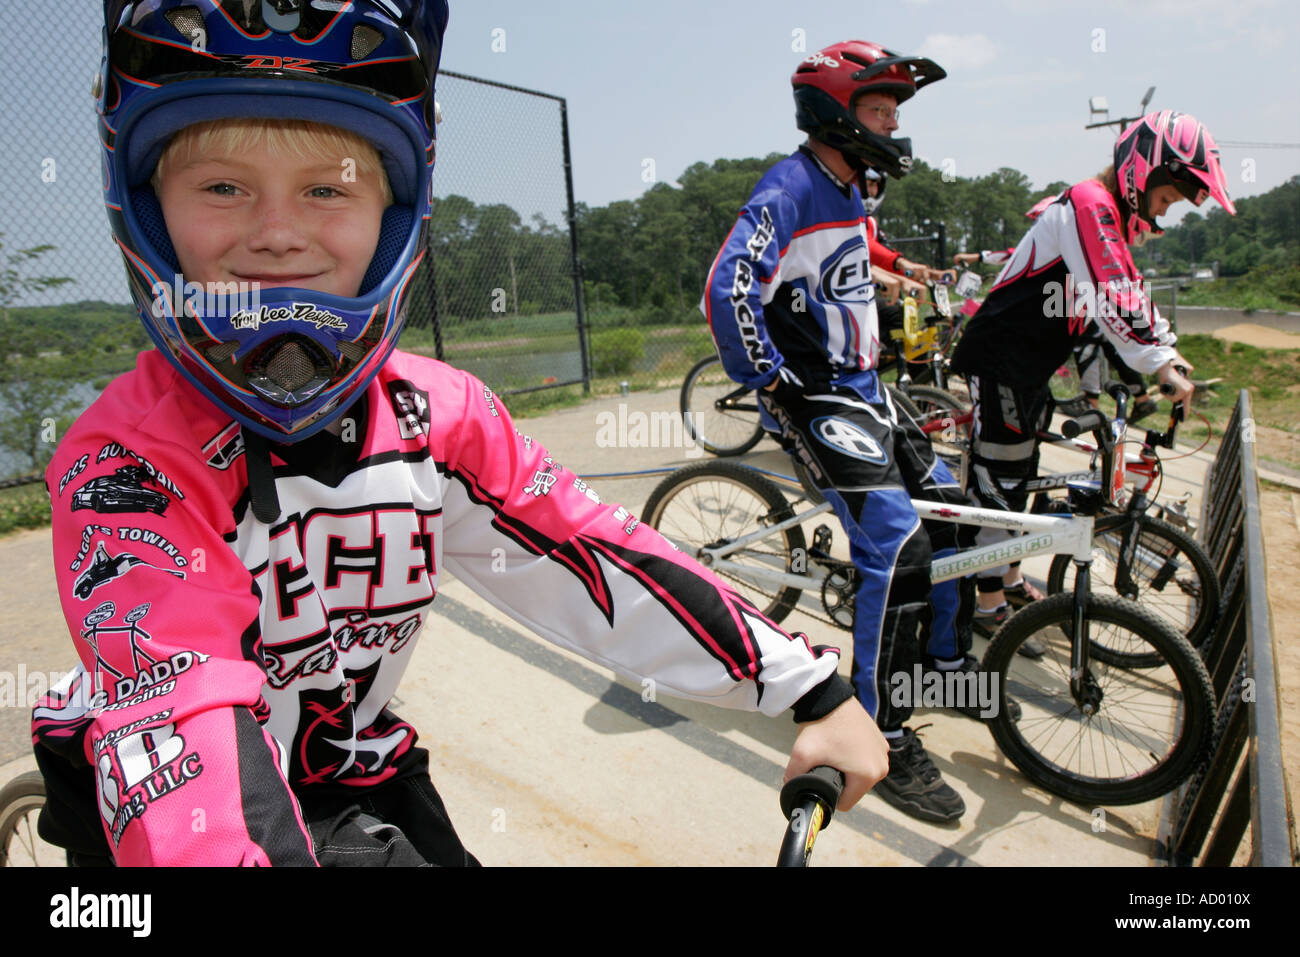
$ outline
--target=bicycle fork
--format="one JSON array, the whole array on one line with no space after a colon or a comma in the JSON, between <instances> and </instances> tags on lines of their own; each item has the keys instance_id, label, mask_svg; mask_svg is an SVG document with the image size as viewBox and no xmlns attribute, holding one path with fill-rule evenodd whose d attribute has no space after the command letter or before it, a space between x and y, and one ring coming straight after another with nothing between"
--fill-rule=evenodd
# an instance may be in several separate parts
<instances>
[{"instance_id":1,"label":"bicycle fork","mask_svg":"<svg viewBox=\"0 0 1300 957\"><path fill-rule=\"evenodd\" d=\"M1090 672L1090 626L1086 605L1091 592L1090 580L1091 560L1081 561L1075 558L1075 581L1073 595L1073 623L1071 640L1070 690L1076 704L1085 716L1090 717L1098 711L1103 694Z\"/></svg>"}]
</instances>

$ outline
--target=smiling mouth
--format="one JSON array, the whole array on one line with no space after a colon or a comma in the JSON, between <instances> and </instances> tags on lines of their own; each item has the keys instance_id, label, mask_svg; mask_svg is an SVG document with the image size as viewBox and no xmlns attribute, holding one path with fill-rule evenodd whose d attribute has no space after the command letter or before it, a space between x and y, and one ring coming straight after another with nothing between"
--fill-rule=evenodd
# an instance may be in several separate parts
<instances>
[{"instance_id":1,"label":"smiling mouth","mask_svg":"<svg viewBox=\"0 0 1300 957\"><path fill-rule=\"evenodd\" d=\"M271 275L256 274L237 274L240 281L258 283L264 285L298 285L316 278L320 274Z\"/></svg>"}]
</instances>

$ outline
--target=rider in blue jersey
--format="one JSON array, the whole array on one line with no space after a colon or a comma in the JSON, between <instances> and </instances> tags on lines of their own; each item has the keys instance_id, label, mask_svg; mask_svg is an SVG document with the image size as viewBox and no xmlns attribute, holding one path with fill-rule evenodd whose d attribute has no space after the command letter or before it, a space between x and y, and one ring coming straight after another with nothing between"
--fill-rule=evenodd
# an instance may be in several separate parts
<instances>
[{"instance_id":1,"label":"rider in blue jersey","mask_svg":"<svg viewBox=\"0 0 1300 957\"><path fill-rule=\"evenodd\" d=\"M931 555L956 548L957 526L941 523L925 528L908 500L913 497L965 504L960 488L916 424L892 403L877 372L880 342L862 197L857 182L868 165L895 177L911 168L910 141L889 136L897 126L897 105L946 73L927 58L901 57L875 44L850 40L806 57L793 75L797 125L810 140L761 178L714 262L702 304L723 363L731 378L758 390L765 425L805 469L833 507L847 534L858 581L855 602L853 682L859 699L890 741L890 775L875 788L889 803L920 819L943 822L958 819L966 808L960 795L945 783L906 721L911 713L910 680L926 641L924 665L944 669L974 669L968 626L958 628L963 587L950 581L930 590Z\"/></svg>"}]
</instances>

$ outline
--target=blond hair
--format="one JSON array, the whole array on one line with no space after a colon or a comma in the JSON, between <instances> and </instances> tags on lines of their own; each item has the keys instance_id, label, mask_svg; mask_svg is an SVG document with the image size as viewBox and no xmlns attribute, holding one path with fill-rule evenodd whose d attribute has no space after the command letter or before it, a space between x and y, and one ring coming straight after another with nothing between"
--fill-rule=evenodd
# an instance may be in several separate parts
<instances>
[{"instance_id":1,"label":"blond hair","mask_svg":"<svg viewBox=\"0 0 1300 957\"><path fill-rule=\"evenodd\" d=\"M304 159L337 157L340 163L340 176L344 171L344 160L354 160L356 176L379 176L385 205L391 205L393 198L390 184L377 149L362 137L348 131L310 121L249 118L207 121L184 128L171 140L158 162L151 181L155 192L160 192L163 180L171 166L183 158L198 155L235 155L259 148Z\"/></svg>"},{"instance_id":2,"label":"blond hair","mask_svg":"<svg viewBox=\"0 0 1300 957\"><path fill-rule=\"evenodd\" d=\"M1113 195L1119 195L1118 182L1114 165L1111 164L1093 178L1098 181Z\"/></svg>"}]
</instances>

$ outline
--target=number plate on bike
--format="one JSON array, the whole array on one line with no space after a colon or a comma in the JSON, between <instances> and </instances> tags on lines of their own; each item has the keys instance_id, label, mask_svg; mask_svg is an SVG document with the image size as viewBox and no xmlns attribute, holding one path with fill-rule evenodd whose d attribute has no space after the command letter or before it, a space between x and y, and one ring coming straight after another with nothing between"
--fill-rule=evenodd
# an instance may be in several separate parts
<instances>
[{"instance_id":1,"label":"number plate on bike","mask_svg":"<svg viewBox=\"0 0 1300 957\"><path fill-rule=\"evenodd\" d=\"M1123 494L1126 469L1124 450L1124 444L1126 433L1126 421L1112 421L1112 430L1114 443L1112 455L1113 463L1107 480L1106 495L1106 500L1112 504L1118 505L1120 499Z\"/></svg>"}]
</instances>

